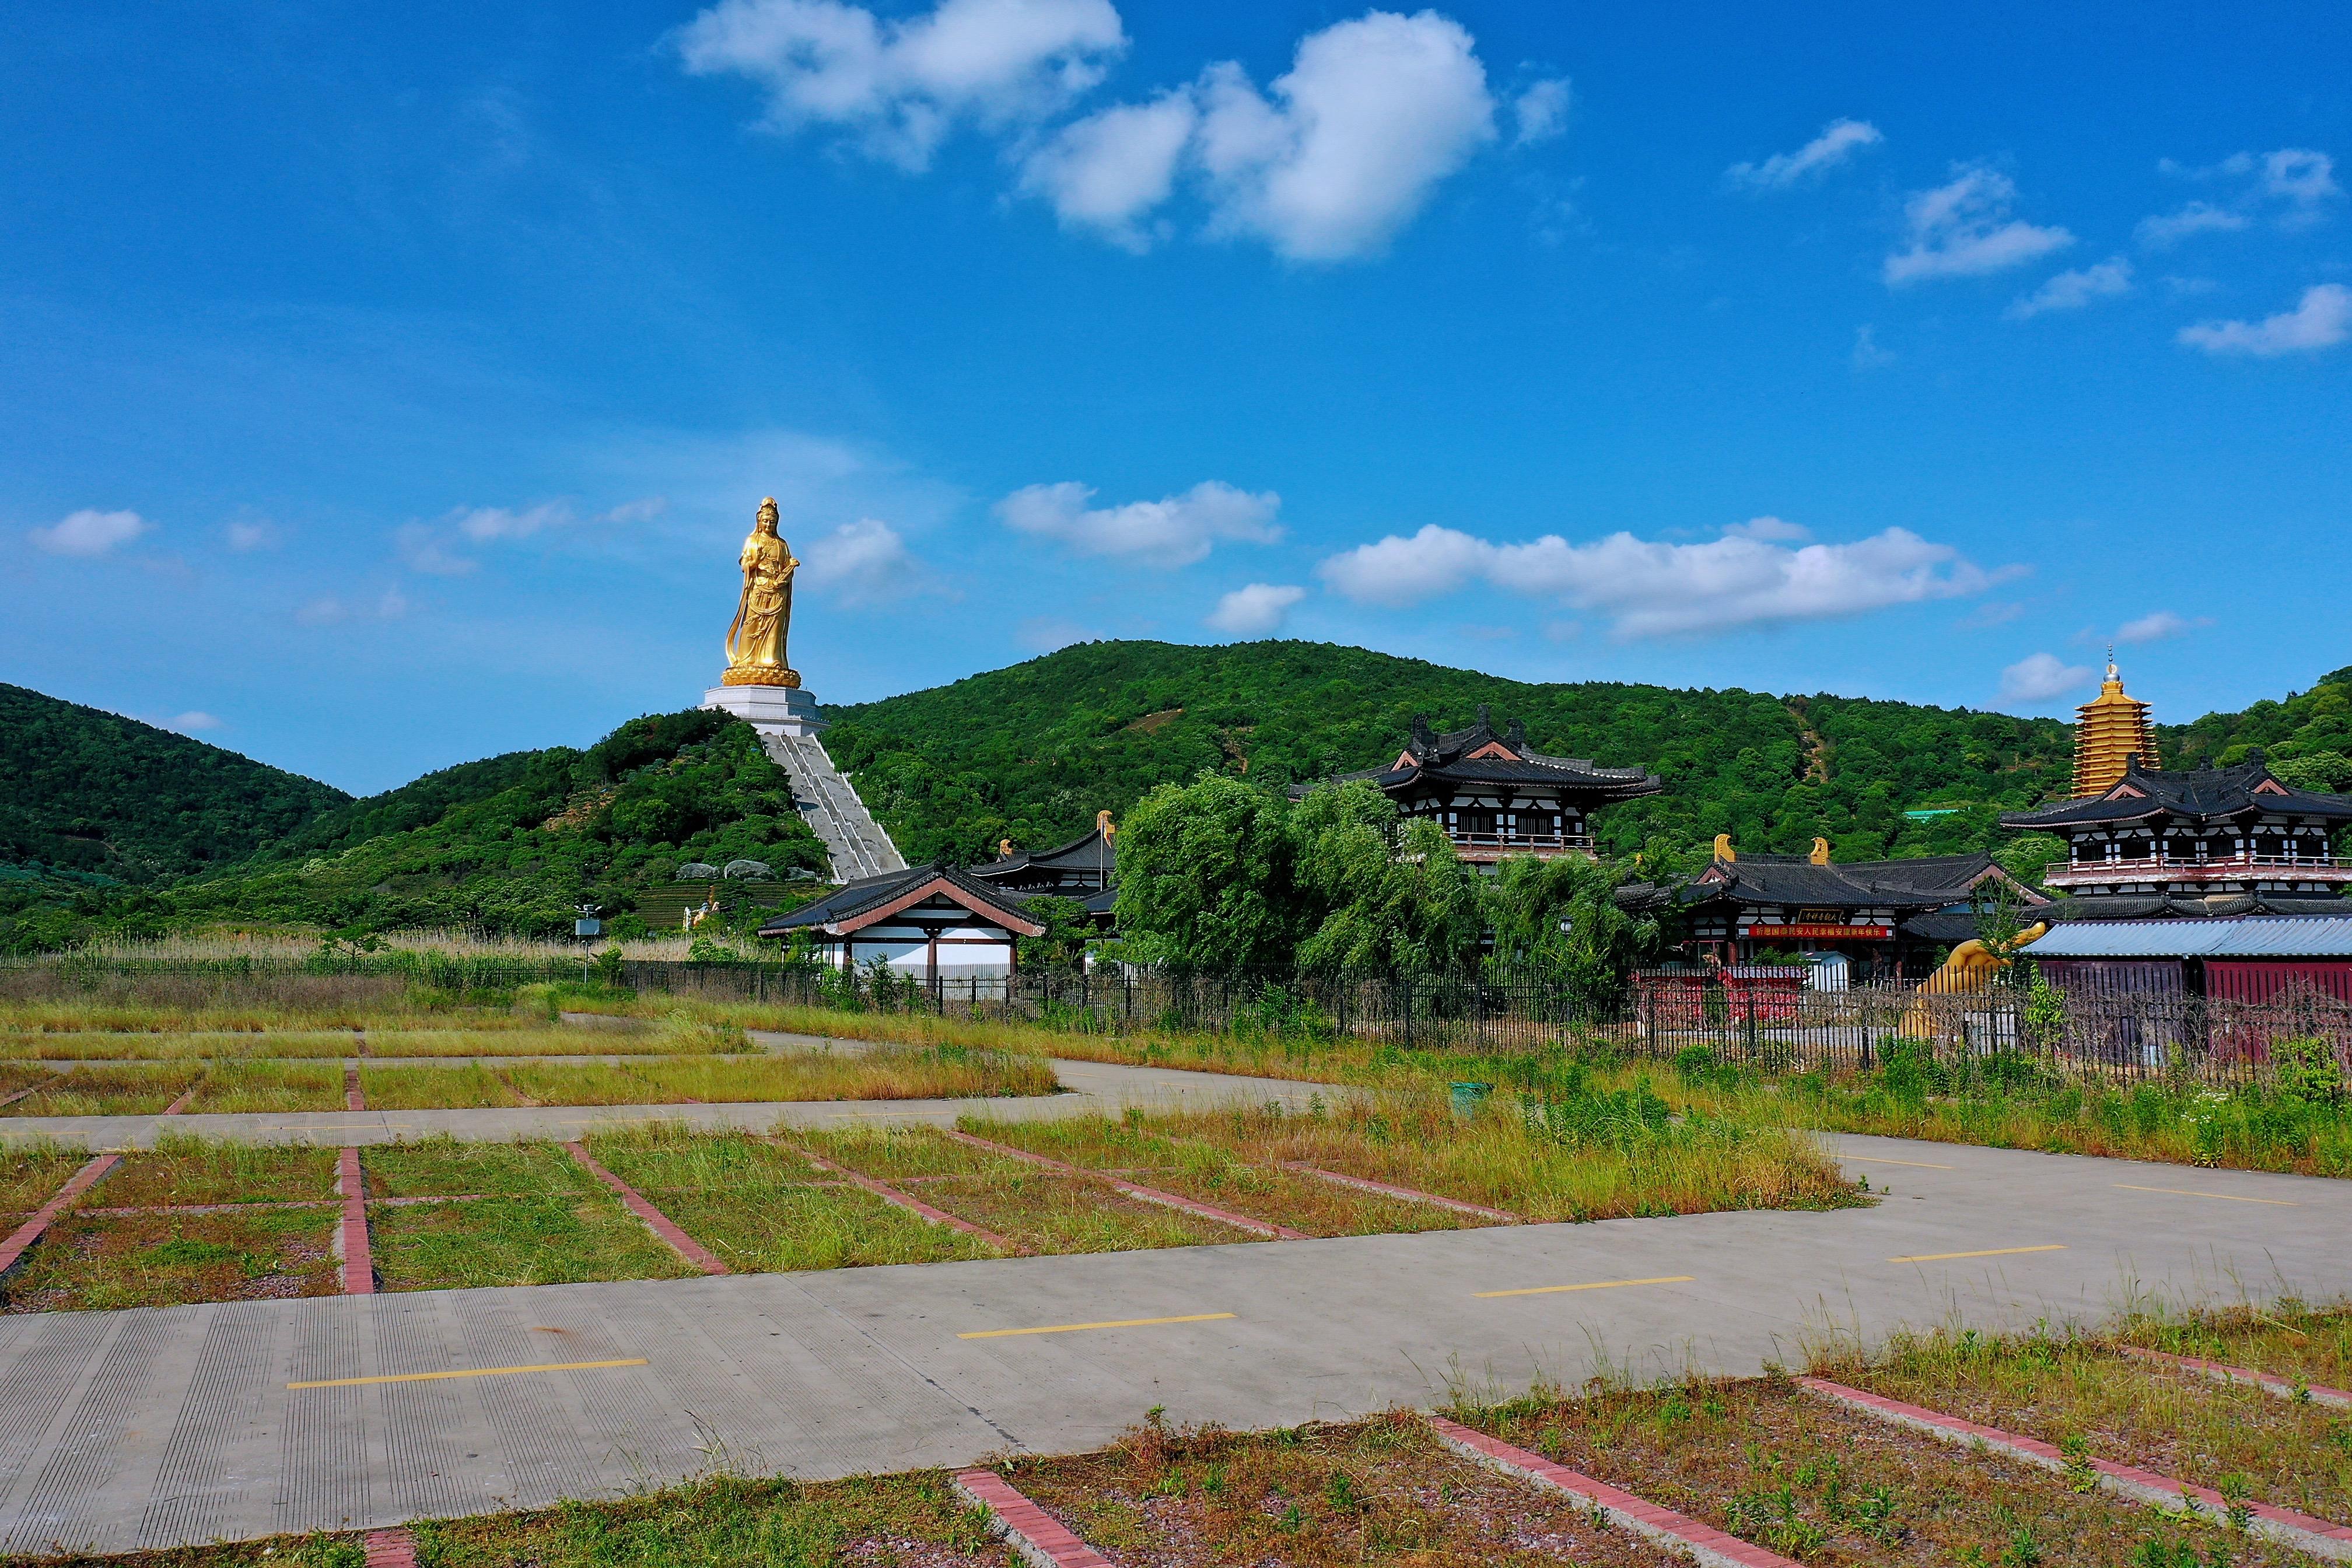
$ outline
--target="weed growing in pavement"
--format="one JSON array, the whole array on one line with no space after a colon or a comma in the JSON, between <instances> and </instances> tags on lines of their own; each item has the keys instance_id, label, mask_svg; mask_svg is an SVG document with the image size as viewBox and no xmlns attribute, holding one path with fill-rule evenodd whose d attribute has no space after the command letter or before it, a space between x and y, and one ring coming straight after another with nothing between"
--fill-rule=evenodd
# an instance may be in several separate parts
<instances>
[{"instance_id":1,"label":"weed growing in pavement","mask_svg":"<svg viewBox=\"0 0 2352 1568\"><path fill-rule=\"evenodd\" d=\"M2341 1412L2284 1401L2247 1384L2226 1385L2116 1354L2106 1342L2071 1331L2006 1338L1972 1332L1897 1333L1875 1363L1827 1369L1830 1376L1963 1418L2055 1441L2066 1461L2068 1481L2087 1492L2097 1486L2094 1458L2130 1465L2222 1491L2235 1519L2245 1502L2259 1500L2338 1520L2352 1513L2352 1464L2334 1435L2346 1425Z\"/></svg>"}]
</instances>

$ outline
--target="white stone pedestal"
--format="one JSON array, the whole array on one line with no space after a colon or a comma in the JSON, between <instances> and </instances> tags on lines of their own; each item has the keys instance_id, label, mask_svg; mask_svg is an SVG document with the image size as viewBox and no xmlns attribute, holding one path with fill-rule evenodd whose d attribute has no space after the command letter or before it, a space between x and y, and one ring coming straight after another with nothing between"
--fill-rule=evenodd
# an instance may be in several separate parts
<instances>
[{"instance_id":1,"label":"white stone pedestal","mask_svg":"<svg viewBox=\"0 0 2352 1568\"><path fill-rule=\"evenodd\" d=\"M750 721L761 731L815 737L830 726L810 692L803 689L750 685L709 688L700 707L730 712Z\"/></svg>"}]
</instances>

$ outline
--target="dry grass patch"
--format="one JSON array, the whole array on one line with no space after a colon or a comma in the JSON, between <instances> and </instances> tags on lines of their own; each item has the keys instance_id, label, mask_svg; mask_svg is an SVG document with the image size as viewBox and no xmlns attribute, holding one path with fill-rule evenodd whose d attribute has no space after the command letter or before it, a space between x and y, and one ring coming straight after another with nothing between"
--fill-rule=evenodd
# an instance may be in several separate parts
<instances>
[{"instance_id":1,"label":"dry grass patch","mask_svg":"<svg viewBox=\"0 0 2352 1568\"><path fill-rule=\"evenodd\" d=\"M1778 1379L1600 1394L1576 1403L1541 1397L1464 1415L1466 1421L1522 1447L1806 1563L1851 1568L1871 1565L2127 1568L2285 1568L2305 1560L2291 1550L2171 1520L2018 1459L1961 1449L1815 1400Z\"/></svg>"},{"instance_id":2,"label":"dry grass patch","mask_svg":"<svg viewBox=\"0 0 2352 1568\"><path fill-rule=\"evenodd\" d=\"M341 1066L215 1060L205 1070L196 1094L187 1110L193 1113L257 1113L339 1110L344 1108L345 1084Z\"/></svg>"},{"instance_id":3,"label":"dry grass patch","mask_svg":"<svg viewBox=\"0 0 2352 1568\"><path fill-rule=\"evenodd\" d=\"M2072 1455L2112 1460L2341 1522L2352 1522L2352 1413L2319 1405L2290 1404L2252 1387L2222 1385L2137 1363L2089 1342L2035 1337L2008 1342L1963 1331L1897 1336L1881 1359L1849 1374L1832 1368L1825 1374L1898 1399L2056 1443Z\"/></svg>"},{"instance_id":4,"label":"dry grass patch","mask_svg":"<svg viewBox=\"0 0 2352 1568\"><path fill-rule=\"evenodd\" d=\"M608 1193L486 1198L473 1201L370 1207L371 1251L383 1289L400 1291L688 1277L701 1272L656 1238Z\"/></svg>"},{"instance_id":5,"label":"dry grass patch","mask_svg":"<svg viewBox=\"0 0 2352 1568\"><path fill-rule=\"evenodd\" d=\"M166 1133L152 1152L129 1154L84 1201L84 1207L127 1207L251 1203L331 1199L337 1195L337 1153L335 1150L210 1141Z\"/></svg>"},{"instance_id":6,"label":"dry grass patch","mask_svg":"<svg viewBox=\"0 0 2352 1568\"><path fill-rule=\"evenodd\" d=\"M528 1103L498 1070L477 1063L447 1067L376 1067L362 1063L359 1070L362 1094L368 1109L381 1110L460 1108L511 1108Z\"/></svg>"},{"instance_id":7,"label":"dry grass patch","mask_svg":"<svg viewBox=\"0 0 2352 1568\"><path fill-rule=\"evenodd\" d=\"M5 1311L94 1310L332 1294L341 1287L331 1248L334 1215L326 1209L261 1209L251 1212L105 1217L79 1214L61 1219L38 1243L5 1287Z\"/></svg>"},{"instance_id":8,"label":"dry grass patch","mask_svg":"<svg viewBox=\"0 0 2352 1568\"><path fill-rule=\"evenodd\" d=\"M56 1074L54 1082L0 1109L0 1117L155 1114L163 1110L204 1073L201 1063L185 1062L104 1066Z\"/></svg>"},{"instance_id":9,"label":"dry grass patch","mask_svg":"<svg viewBox=\"0 0 2352 1568\"><path fill-rule=\"evenodd\" d=\"M341 1058L354 1054L355 1035L348 1031L213 1032L109 1033L61 1033L20 1034L0 1039L0 1057L48 1060L160 1060L265 1058Z\"/></svg>"},{"instance_id":10,"label":"dry grass patch","mask_svg":"<svg viewBox=\"0 0 2352 1568\"><path fill-rule=\"evenodd\" d=\"M855 1186L836 1183L792 1150L745 1133L700 1134L676 1124L657 1124L589 1139L592 1155L729 1265L738 1270L775 1271L936 1261L996 1256L996 1250L970 1236L929 1222Z\"/></svg>"},{"instance_id":11,"label":"dry grass patch","mask_svg":"<svg viewBox=\"0 0 2352 1568\"><path fill-rule=\"evenodd\" d=\"M21 1217L38 1209L52 1198L66 1181L92 1157L87 1151L66 1149L43 1142L0 1149L0 1215Z\"/></svg>"},{"instance_id":12,"label":"dry grass patch","mask_svg":"<svg viewBox=\"0 0 2352 1568\"><path fill-rule=\"evenodd\" d=\"M2248 1306L2173 1319L2143 1318L2128 1323L2117 1337L2125 1342L2269 1373L2292 1381L2339 1389L2352 1389L2352 1309L2315 1310L2294 1301L2283 1301L2266 1309Z\"/></svg>"},{"instance_id":13,"label":"dry grass patch","mask_svg":"<svg viewBox=\"0 0 2352 1568\"><path fill-rule=\"evenodd\" d=\"M1416 1416L1400 1414L1343 1426L1309 1426L1254 1437L1145 1426L1108 1453L1016 1462L1005 1468L1011 1482L1124 1568L1194 1568L1239 1563L1329 1568L1389 1562L1421 1568L1549 1568L1565 1561L1616 1568L1664 1568L1678 1560L1631 1536L1598 1524L1567 1499L1477 1465L1445 1449Z\"/></svg>"},{"instance_id":14,"label":"dry grass patch","mask_svg":"<svg viewBox=\"0 0 2352 1568\"><path fill-rule=\"evenodd\" d=\"M360 1156L370 1200L480 1194L520 1196L592 1195L606 1190L559 1145L546 1142L488 1143L458 1141L445 1134L429 1138L366 1147Z\"/></svg>"},{"instance_id":15,"label":"dry grass patch","mask_svg":"<svg viewBox=\"0 0 2352 1568\"><path fill-rule=\"evenodd\" d=\"M858 1129L840 1131L796 1131L791 1136L828 1159L878 1180L900 1184L920 1200L1039 1253L1084 1253L1229 1243L1256 1238L1249 1233L1121 1194L1106 1185L1075 1180L1024 1161L961 1142L933 1128Z\"/></svg>"},{"instance_id":16,"label":"dry grass patch","mask_svg":"<svg viewBox=\"0 0 2352 1568\"><path fill-rule=\"evenodd\" d=\"M966 1122L972 1132L1091 1170L1122 1173L1137 1183L1318 1237L1448 1229L1489 1223L1441 1207L1363 1192L1284 1169L1244 1139L1224 1145L1175 1131L1180 1122L1190 1131L1205 1122L1229 1131L1234 1118L1150 1118L1132 1113L1119 1121L1097 1115L1044 1122Z\"/></svg>"}]
</instances>

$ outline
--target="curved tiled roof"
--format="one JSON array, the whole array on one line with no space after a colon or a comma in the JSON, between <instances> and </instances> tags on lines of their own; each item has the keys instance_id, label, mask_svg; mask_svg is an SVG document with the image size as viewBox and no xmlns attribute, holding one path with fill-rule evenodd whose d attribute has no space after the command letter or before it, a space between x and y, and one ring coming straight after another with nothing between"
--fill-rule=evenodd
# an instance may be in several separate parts
<instances>
[{"instance_id":1,"label":"curved tiled roof","mask_svg":"<svg viewBox=\"0 0 2352 1568\"><path fill-rule=\"evenodd\" d=\"M1824 865L1812 863L1808 857L1744 854L1735 860L1718 861L1676 893L1685 905L1726 898L1742 903L1855 908L1865 907L1929 910L1960 900L1989 875L2008 879L1988 855L1947 856Z\"/></svg>"},{"instance_id":2,"label":"curved tiled roof","mask_svg":"<svg viewBox=\"0 0 2352 1568\"><path fill-rule=\"evenodd\" d=\"M840 931L855 929L899 900L941 891L969 910L1024 934L1036 935L1041 929L1034 920L1020 911L1018 898L977 880L961 870L941 866L925 866L856 880L761 926L758 934L762 937L782 936L802 930Z\"/></svg>"},{"instance_id":3,"label":"curved tiled roof","mask_svg":"<svg viewBox=\"0 0 2352 1568\"><path fill-rule=\"evenodd\" d=\"M1496 731L1486 705L1480 706L1478 722L1465 730L1433 733L1423 717L1415 717L1412 736L1397 762L1385 766L1341 773L1292 787L1294 797L1324 783L1366 781L1388 791L1422 779L1441 783L1516 784L1574 789L1614 801L1658 793L1664 788L1664 780L1642 768L1601 767L1590 759L1549 756L1528 746L1523 724L1514 722L1506 731ZM1504 755L1476 756L1489 747L1500 749Z\"/></svg>"},{"instance_id":4,"label":"curved tiled roof","mask_svg":"<svg viewBox=\"0 0 2352 1568\"><path fill-rule=\"evenodd\" d=\"M2045 828L2137 822L2167 816L2206 824L2262 813L2316 817L2333 821L2352 821L2352 796L2296 789L2278 781L2260 757L2230 767L2174 771L2143 769L2135 761L2121 780L2097 797L2063 803L2034 811L2003 814L2002 826L2014 828Z\"/></svg>"}]
</instances>

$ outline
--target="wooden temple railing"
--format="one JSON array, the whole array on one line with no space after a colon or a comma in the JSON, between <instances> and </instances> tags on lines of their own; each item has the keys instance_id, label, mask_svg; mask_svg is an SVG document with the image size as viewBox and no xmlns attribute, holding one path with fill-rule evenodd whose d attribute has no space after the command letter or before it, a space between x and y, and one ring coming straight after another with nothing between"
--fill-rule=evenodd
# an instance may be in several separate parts
<instances>
[{"instance_id":1,"label":"wooden temple railing","mask_svg":"<svg viewBox=\"0 0 2352 1568\"><path fill-rule=\"evenodd\" d=\"M2132 879L2226 879L2252 873L2290 874L2294 876L2352 881L2352 857L2294 854L2244 853L2200 858L2163 855L2120 858L2053 861L2045 866L2044 880L2061 883L2070 880L2109 881Z\"/></svg>"}]
</instances>

